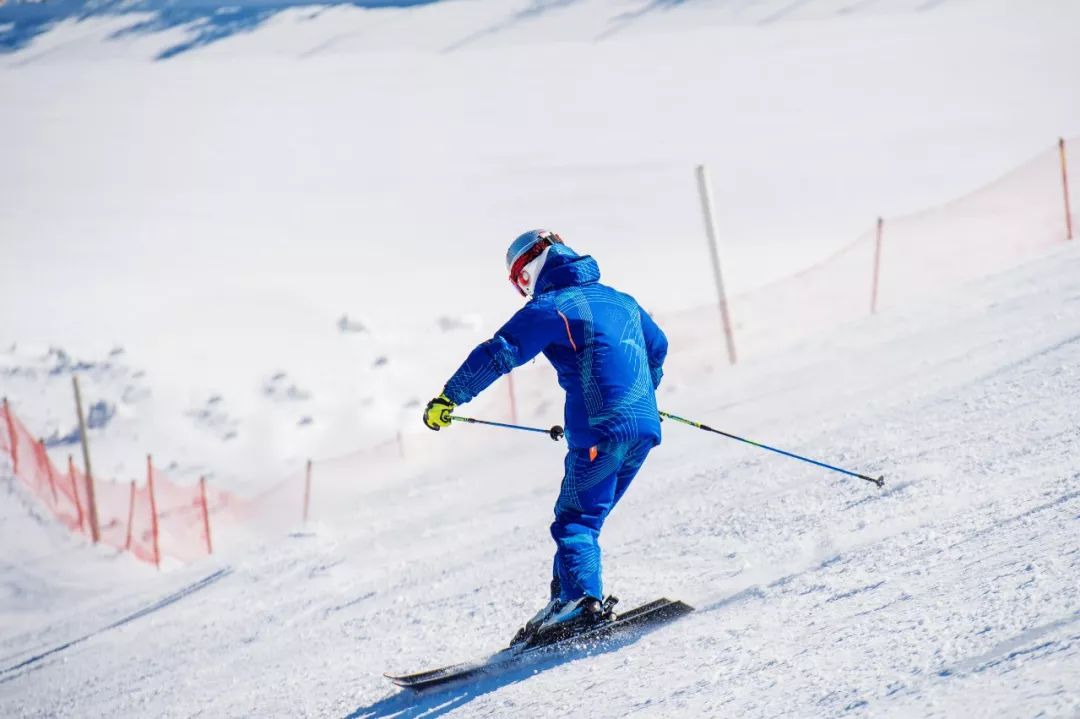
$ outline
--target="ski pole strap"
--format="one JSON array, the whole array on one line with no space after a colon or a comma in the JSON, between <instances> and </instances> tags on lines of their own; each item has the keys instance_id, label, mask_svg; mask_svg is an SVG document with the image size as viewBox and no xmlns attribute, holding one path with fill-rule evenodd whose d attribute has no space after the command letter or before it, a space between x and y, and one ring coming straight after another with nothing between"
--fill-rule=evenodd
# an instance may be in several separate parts
<instances>
[{"instance_id":1,"label":"ski pole strap","mask_svg":"<svg viewBox=\"0 0 1080 719\"><path fill-rule=\"evenodd\" d=\"M884 486L884 475L875 478L841 468L744 438L716 429L702 423L680 417L660 410L659 415L665 418L751 445L824 468L871 482L880 488Z\"/></svg>"},{"instance_id":2,"label":"ski pole strap","mask_svg":"<svg viewBox=\"0 0 1080 719\"><path fill-rule=\"evenodd\" d=\"M548 429L496 422L455 415L449 416L452 421L492 426L509 429L548 434L553 440L557 441L563 437L563 429L559 424Z\"/></svg>"}]
</instances>

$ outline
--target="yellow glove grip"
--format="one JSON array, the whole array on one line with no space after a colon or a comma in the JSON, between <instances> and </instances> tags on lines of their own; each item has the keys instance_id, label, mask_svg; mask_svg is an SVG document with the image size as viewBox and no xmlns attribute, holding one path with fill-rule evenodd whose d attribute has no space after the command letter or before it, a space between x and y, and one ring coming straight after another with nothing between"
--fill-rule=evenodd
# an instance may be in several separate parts
<instances>
[{"instance_id":1,"label":"yellow glove grip","mask_svg":"<svg viewBox=\"0 0 1080 719\"><path fill-rule=\"evenodd\" d=\"M426 406L423 418L424 424L430 429L437 431L442 428L450 426L452 422L450 416L456 405L445 396L445 394L441 394L436 398L432 399Z\"/></svg>"}]
</instances>

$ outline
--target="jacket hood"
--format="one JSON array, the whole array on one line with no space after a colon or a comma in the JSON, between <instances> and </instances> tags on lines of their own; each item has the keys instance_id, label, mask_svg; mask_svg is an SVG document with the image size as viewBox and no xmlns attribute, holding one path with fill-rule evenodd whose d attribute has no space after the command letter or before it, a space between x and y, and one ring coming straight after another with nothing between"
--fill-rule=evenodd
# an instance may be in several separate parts
<instances>
[{"instance_id":1,"label":"jacket hood","mask_svg":"<svg viewBox=\"0 0 1080 719\"><path fill-rule=\"evenodd\" d=\"M552 245L549 249L547 260L537 279L534 294L538 295L550 290L572 286L578 286L598 282L600 278L600 268L591 256L578 254L566 245Z\"/></svg>"}]
</instances>

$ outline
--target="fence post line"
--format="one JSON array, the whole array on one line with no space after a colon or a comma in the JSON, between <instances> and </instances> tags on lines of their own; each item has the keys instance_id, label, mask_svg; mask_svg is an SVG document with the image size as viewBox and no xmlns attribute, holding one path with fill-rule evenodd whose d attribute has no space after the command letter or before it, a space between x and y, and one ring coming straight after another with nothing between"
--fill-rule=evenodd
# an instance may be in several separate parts
<instances>
[{"instance_id":1,"label":"fence post line","mask_svg":"<svg viewBox=\"0 0 1080 719\"><path fill-rule=\"evenodd\" d=\"M18 449L14 424L8 400L5 396L3 399L3 408L5 417L5 421L9 435L10 449L12 460L13 470L13 474L18 475Z\"/></svg>"},{"instance_id":2,"label":"fence post line","mask_svg":"<svg viewBox=\"0 0 1080 719\"><path fill-rule=\"evenodd\" d=\"M78 488L75 476L75 470L73 457L70 453L68 456L68 474L74 499L76 505L78 522L80 531L84 531L84 514L82 508L81 501L78 495Z\"/></svg>"},{"instance_id":3,"label":"fence post line","mask_svg":"<svg viewBox=\"0 0 1080 719\"><path fill-rule=\"evenodd\" d=\"M513 373L512 372L507 375L508 381L509 402L510 410L510 422L516 424L518 421Z\"/></svg>"},{"instance_id":4,"label":"fence post line","mask_svg":"<svg viewBox=\"0 0 1080 719\"><path fill-rule=\"evenodd\" d=\"M312 461L309 459L306 466L304 499L303 508L303 522L305 525L308 521L309 513L310 496L312 469Z\"/></svg>"},{"instance_id":5,"label":"fence post line","mask_svg":"<svg viewBox=\"0 0 1080 719\"><path fill-rule=\"evenodd\" d=\"M129 498L129 508L127 524L127 529L125 545L125 550L130 552L131 548L133 526L134 507L136 491L136 484L135 480L131 480Z\"/></svg>"},{"instance_id":6,"label":"fence post line","mask_svg":"<svg viewBox=\"0 0 1080 719\"><path fill-rule=\"evenodd\" d=\"M714 274L729 360L731 364L736 364L736 352L721 268L711 189L707 169L704 165L697 165L696 172L699 191Z\"/></svg>"},{"instance_id":7,"label":"fence post line","mask_svg":"<svg viewBox=\"0 0 1080 719\"><path fill-rule=\"evenodd\" d=\"M150 502L152 534L155 566L160 570L159 530L156 503L153 480L152 457L148 453L147 458L147 482Z\"/></svg>"},{"instance_id":8,"label":"fence post line","mask_svg":"<svg viewBox=\"0 0 1080 719\"><path fill-rule=\"evenodd\" d=\"M1068 176L1068 169L1066 151L1066 143L1064 138L1059 138L1059 149L1060 153L1064 200L1067 235L1067 240L1073 240L1073 233Z\"/></svg>"},{"instance_id":9,"label":"fence post line","mask_svg":"<svg viewBox=\"0 0 1080 719\"><path fill-rule=\"evenodd\" d=\"M39 438L36 448L39 462L43 462L45 465L53 502L57 509L59 504L55 478L52 464L49 460L43 438Z\"/></svg>"},{"instance_id":10,"label":"fence post line","mask_svg":"<svg viewBox=\"0 0 1080 719\"><path fill-rule=\"evenodd\" d=\"M882 246L883 228L883 217L877 218L875 248L872 282L871 314L876 314L877 309L880 271L880 263Z\"/></svg>"},{"instance_id":11,"label":"fence post line","mask_svg":"<svg viewBox=\"0 0 1080 719\"><path fill-rule=\"evenodd\" d=\"M206 494L206 483L205 476L200 476L200 493L205 532L207 549L208 554L212 554L212 543L207 501Z\"/></svg>"},{"instance_id":12,"label":"fence post line","mask_svg":"<svg viewBox=\"0 0 1080 719\"><path fill-rule=\"evenodd\" d=\"M72 375L73 383L83 456L89 519L92 539L93 543L98 543L100 539L100 531L91 465L86 426L82 403L80 387L77 375Z\"/></svg>"}]
</instances>

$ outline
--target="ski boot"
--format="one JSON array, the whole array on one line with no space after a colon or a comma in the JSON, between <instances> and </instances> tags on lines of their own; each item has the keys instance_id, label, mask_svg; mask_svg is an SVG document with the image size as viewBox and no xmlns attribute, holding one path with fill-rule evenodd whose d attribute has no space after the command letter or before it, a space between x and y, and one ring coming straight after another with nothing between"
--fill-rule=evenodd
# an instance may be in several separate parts
<instances>
[{"instance_id":1,"label":"ski boot","mask_svg":"<svg viewBox=\"0 0 1080 719\"><path fill-rule=\"evenodd\" d=\"M563 604L546 619L542 622L528 642L530 646L545 645L565 639L616 619L613 608L619 599L610 595L604 602L594 597L587 596Z\"/></svg>"},{"instance_id":2,"label":"ski boot","mask_svg":"<svg viewBox=\"0 0 1080 719\"><path fill-rule=\"evenodd\" d=\"M535 635L541 625L562 608L562 602L559 597L561 592L559 579L557 577L552 579L550 586L550 599L547 605L538 611L515 635L509 646L514 647L519 644L530 641Z\"/></svg>"}]
</instances>

